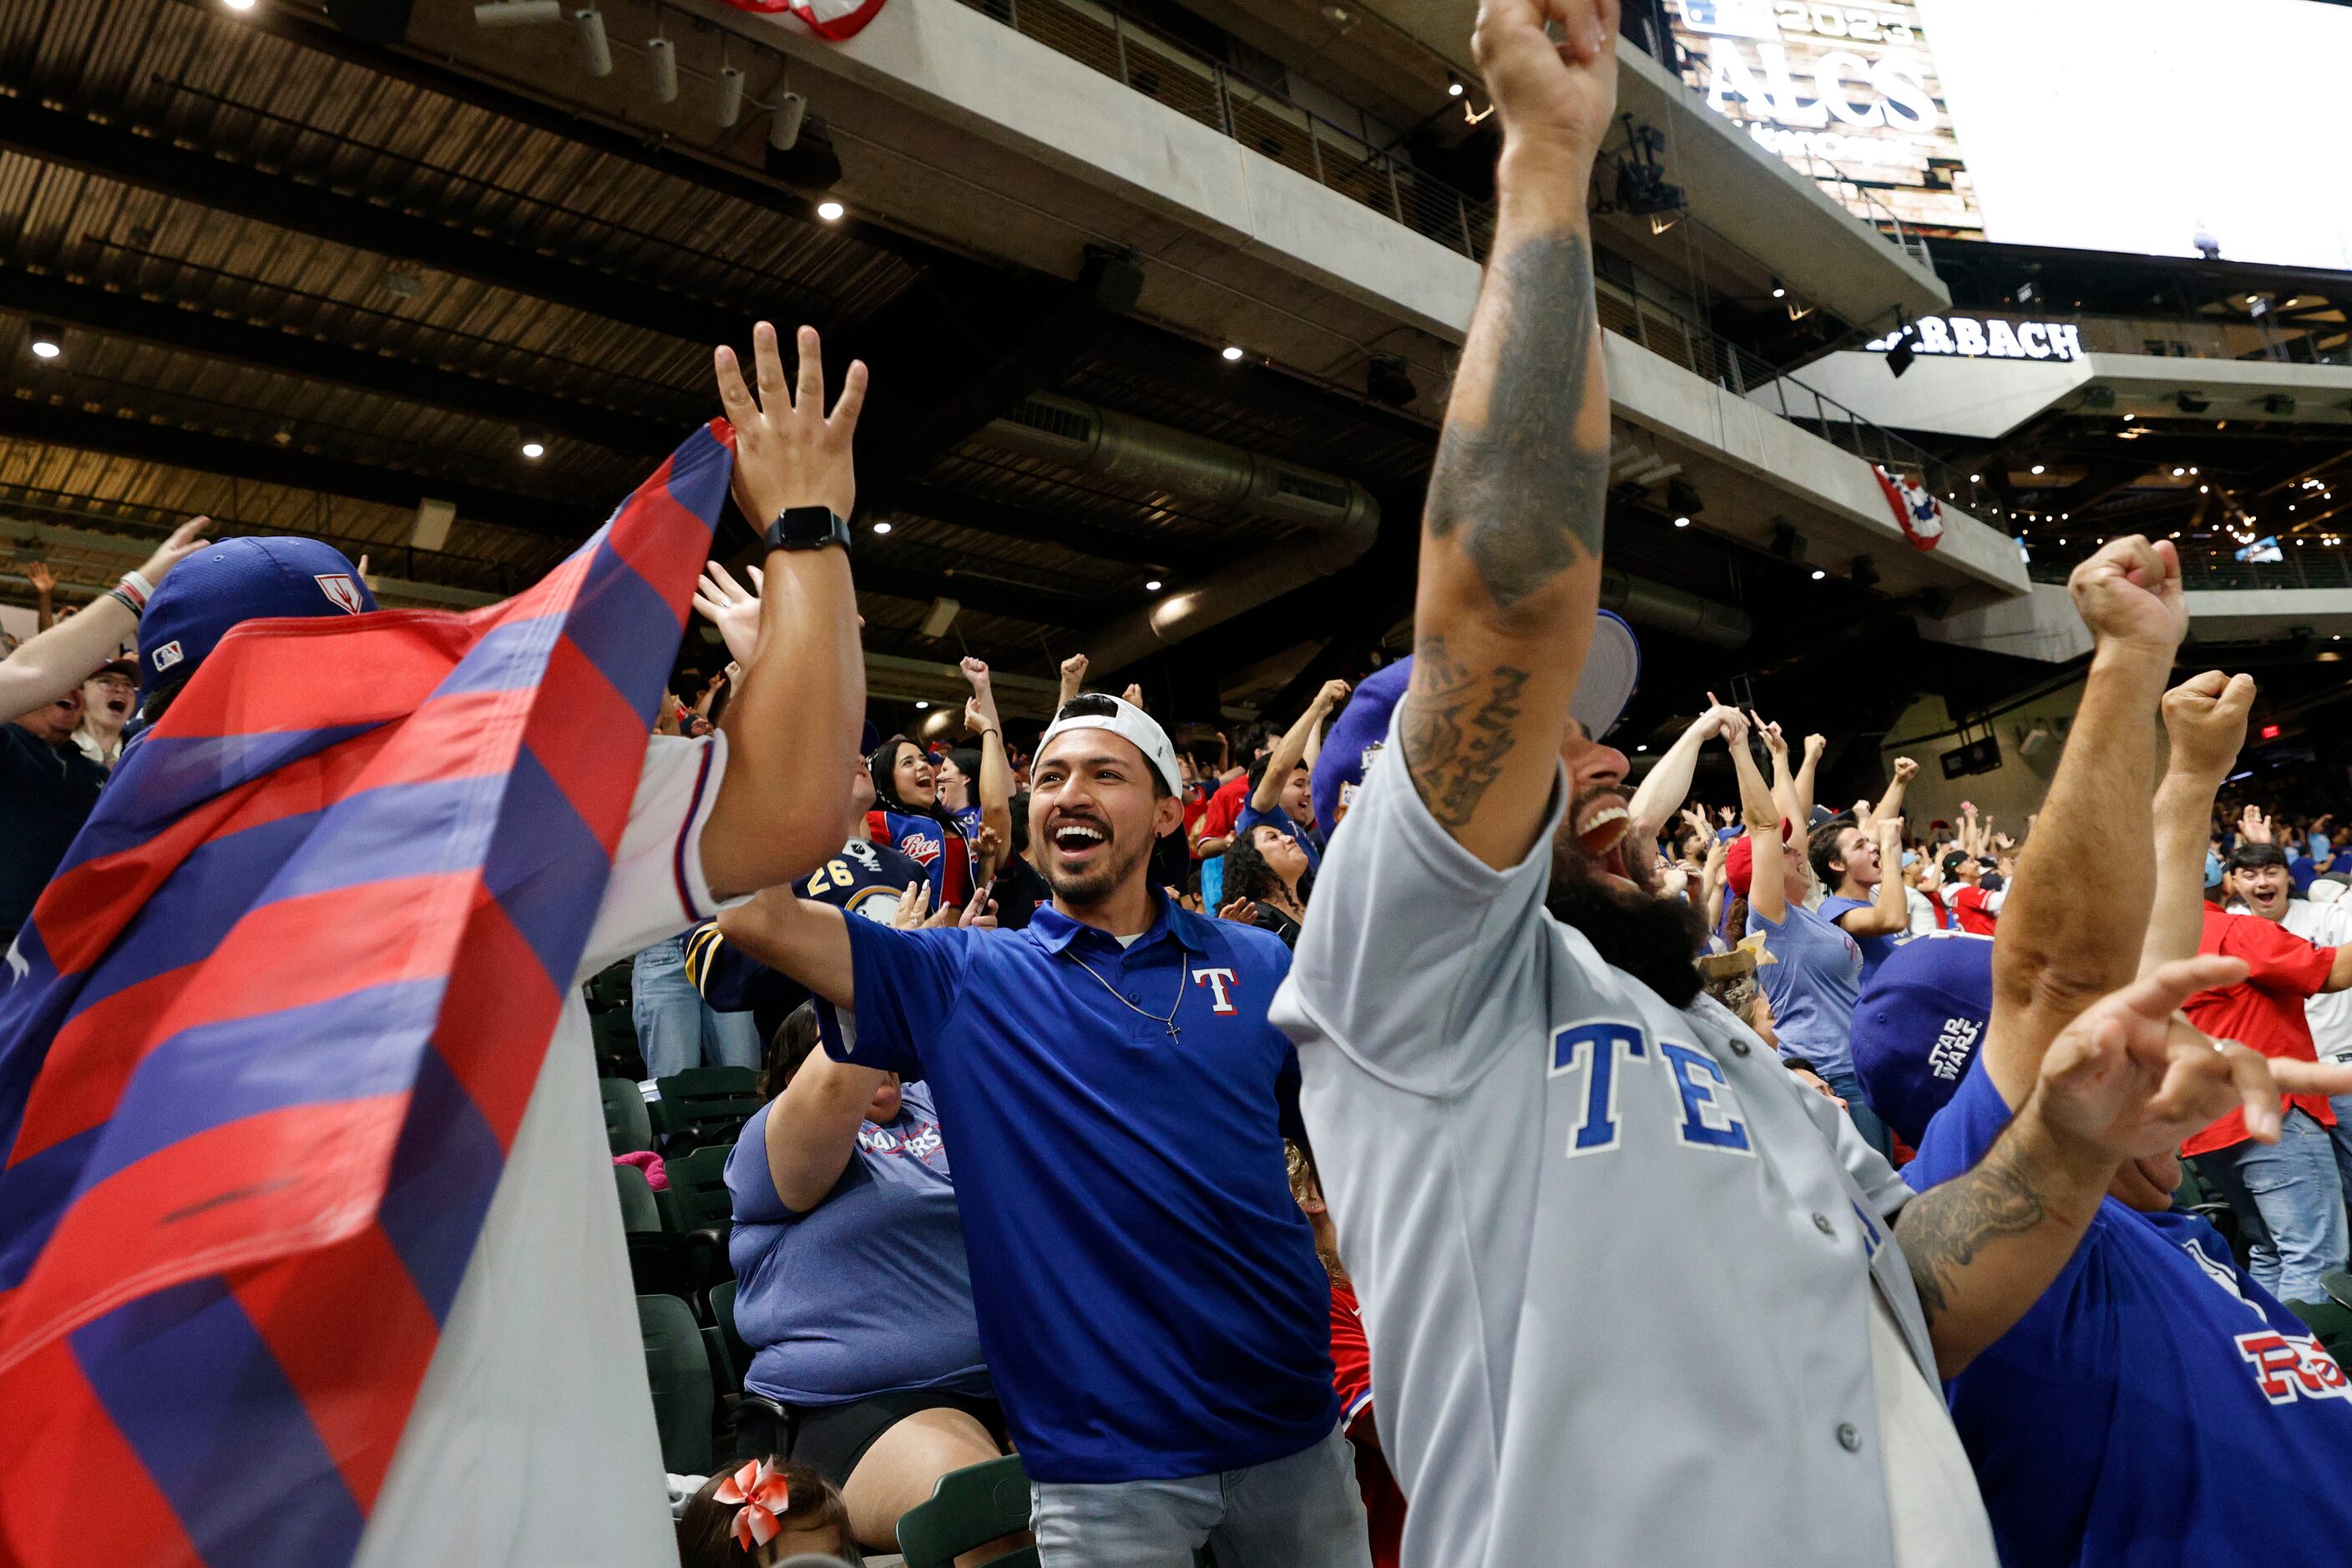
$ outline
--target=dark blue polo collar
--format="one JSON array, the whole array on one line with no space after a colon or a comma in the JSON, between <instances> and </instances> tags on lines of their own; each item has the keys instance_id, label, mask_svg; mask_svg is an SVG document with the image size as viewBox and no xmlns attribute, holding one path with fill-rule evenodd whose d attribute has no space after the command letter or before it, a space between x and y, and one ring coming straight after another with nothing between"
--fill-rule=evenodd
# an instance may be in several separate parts
<instances>
[{"instance_id":1,"label":"dark blue polo collar","mask_svg":"<svg viewBox=\"0 0 2352 1568\"><path fill-rule=\"evenodd\" d=\"M1128 951L1145 949L1163 939L1171 939L1181 947L1193 953L1208 953L1210 931L1208 919L1169 902L1162 894L1151 894L1157 912L1152 925ZM1084 933L1116 947L1116 940L1098 930L1070 919L1049 903L1038 906L1024 931L1046 953L1060 954Z\"/></svg>"}]
</instances>

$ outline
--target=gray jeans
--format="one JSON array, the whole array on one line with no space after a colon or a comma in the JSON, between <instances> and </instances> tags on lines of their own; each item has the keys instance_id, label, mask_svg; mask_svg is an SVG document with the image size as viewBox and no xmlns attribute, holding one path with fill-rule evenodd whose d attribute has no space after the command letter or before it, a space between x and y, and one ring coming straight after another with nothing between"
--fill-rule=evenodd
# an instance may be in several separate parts
<instances>
[{"instance_id":1,"label":"gray jeans","mask_svg":"<svg viewBox=\"0 0 2352 1568\"><path fill-rule=\"evenodd\" d=\"M1033 1526L1043 1568L1192 1568L1194 1550L1207 1544L1220 1568L1370 1568L1370 1545L1350 1445L1336 1429L1328 1438L1289 1458L1247 1468L1185 1479L1093 1484L1033 1482Z\"/></svg>"}]
</instances>

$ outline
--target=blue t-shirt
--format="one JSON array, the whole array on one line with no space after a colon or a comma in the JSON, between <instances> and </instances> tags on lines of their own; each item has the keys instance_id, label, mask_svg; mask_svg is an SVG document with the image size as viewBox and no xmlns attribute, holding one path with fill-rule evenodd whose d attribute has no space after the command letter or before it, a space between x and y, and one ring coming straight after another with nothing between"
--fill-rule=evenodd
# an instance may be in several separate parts
<instances>
[{"instance_id":1,"label":"blue t-shirt","mask_svg":"<svg viewBox=\"0 0 2352 1568\"><path fill-rule=\"evenodd\" d=\"M2306 896L2311 885L2318 874L2313 859L2305 855L2295 854L2289 859L2287 868L2295 897Z\"/></svg>"},{"instance_id":2,"label":"blue t-shirt","mask_svg":"<svg viewBox=\"0 0 2352 1568\"><path fill-rule=\"evenodd\" d=\"M1758 977L1771 1003L1775 1030L1784 1057L1803 1058L1824 1078L1852 1073L1850 1033L1864 966L1862 949L1853 938L1813 910L1796 904L1787 907L1785 920L1777 925L1763 919L1751 901L1748 911L1751 929L1765 931L1765 947L1777 962L1759 966Z\"/></svg>"},{"instance_id":3,"label":"blue t-shirt","mask_svg":"<svg viewBox=\"0 0 2352 1568\"><path fill-rule=\"evenodd\" d=\"M1261 812L1246 802L1236 818L1234 833L1236 841L1244 839L1258 826L1271 826L1286 834L1298 843L1307 855L1310 870L1319 870L1322 847L1312 831L1299 825L1277 805L1271 810Z\"/></svg>"},{"instance_id":4,"label":"blue t-shirt","mask_svg":"<svg viewBox=\"0 0 2352 1568\"><path fill-rule=\"evenodd\" d=\"M2211 1568L2219 1563L2294 1568L2345 1563L2352 1525L2352 1385L2302 1321L2235 1266L2227 1244L2206 1222L2181 1212L2146 1215L2106 1197L2071 1260L2028 1313L1947 1386L1954 1420L1976 1471L2006 1568ZM2012 1117L1979 1059L1929 1129L1905 1180L1922 1192L1972 1167Z\"/></svg>"},{"instance_id":5,"label":"blue t-shirt","mask_svg":"<svg viewBox=\"0 0 2352 1568\"><path fill-rule=\"evenodd\" d=\"M1329 1436L1339 1419L1328 1345L1328 1281L1288 1186L1279 1104L1284 1079L1296 1080L1296 1053L1265 1016L1290 957L1276 937L1251 927L1194 915L1160 899L1152 928L1129 947L1045 906L1019 931L950 929L908 931L848 921L857 1016L850 1060L924 1079L956 1138L962 1221L983 1351L1029 1475L1054 1483L1199 1477L1292 1456Z\"/></svg>"},{"instance_id":6,"label":"blue t-shirt","mask_svg":"<svg viewBox=\"0 0 2352 1568\"><path fill-rule=\"evenodd\" d=\"M1900 934L1862 936L1847 931L1860 949L1863 960L1860 980L1865 985L1897 944ZM1843 915L1856 910L1867 910L1873 907L1869 901L1832 895L1823 899L1816 911L1825 921L1844 931L1840 922Z\"/></svg>"},{"instance_id":7,"label":"blue t-shirt","mask_svg":"<svg viewBox=\"0 0 2352 1568\"><path fill-rule=\"evenodd\" d=\"M774 1186L763 1142L773 1100L748 1120L724 1168L735 1219L728 1249L739 1281L735 1310L738 1331L758 1352L743 1381L754 1393L791 1405L838 1404L901 1389L936 1390L986 1396L992 1388L981 1350L953 1184L935 1111L924 1084L906 1082L899 1111L887 1124L861 1123L856 1150L835 1184L815 1208L797 1215L785 1206Z\"/></svg>"},{"instance_id":8,"label":"blue t-shirt","mask_svg":"<svg viewBox=\"0 0 2352 1568\"><path fill-rule=\"evenodd\" d=\"M976 846L982 824L982 813L978 805L967 805L967 807L953 809L950 813L960 831L968 843Z\"/></svg>"}]
</instances>

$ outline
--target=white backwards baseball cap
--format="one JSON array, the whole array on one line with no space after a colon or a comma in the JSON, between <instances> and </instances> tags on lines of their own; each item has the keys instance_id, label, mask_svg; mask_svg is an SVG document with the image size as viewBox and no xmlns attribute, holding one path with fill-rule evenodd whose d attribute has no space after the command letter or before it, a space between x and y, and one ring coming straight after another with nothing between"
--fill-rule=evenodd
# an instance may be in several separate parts
<instances>
[{"instance_id":1,"label":"white backwards baseball cap","mask_svg":"<svg viewBox=\"0 0 2352 1568\"><path fill-rule=\"evenodd\" d=\"M1038 756L1058 736L1066 731L1092 729L1108 731L1134 744L1161 777L1171 795L1181 795L1182 786L1174 748L1165 730L1144 710L1118 698L1100 693L1083 693L1063 705L1038 742Z\"/></svg>"}]
</instances>

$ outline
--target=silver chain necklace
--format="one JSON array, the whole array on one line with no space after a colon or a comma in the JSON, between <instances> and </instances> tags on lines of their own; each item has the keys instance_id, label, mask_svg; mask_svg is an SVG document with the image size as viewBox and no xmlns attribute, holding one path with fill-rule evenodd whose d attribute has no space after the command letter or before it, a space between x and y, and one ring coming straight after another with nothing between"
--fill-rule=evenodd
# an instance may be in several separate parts
<instances>
[{"instance_id":1,"label":"silver chain necklace","mask_svg":"<svg viewBox=\"0 0 2352 1568\"><path fill-rule=\"evenodd\" d=\"M1120 1004L1140 1016L1165 1026L1170 1039L1181 1043L1181 1030L1173 1021L1184 996L1184 964L1181 956L1177 966L1179 982L1175 1003L1166 1016L1151 1014L1128 998L1081 958L1066 948L1065 954L1101 984Z\"/></svg>"}]
</instances>

